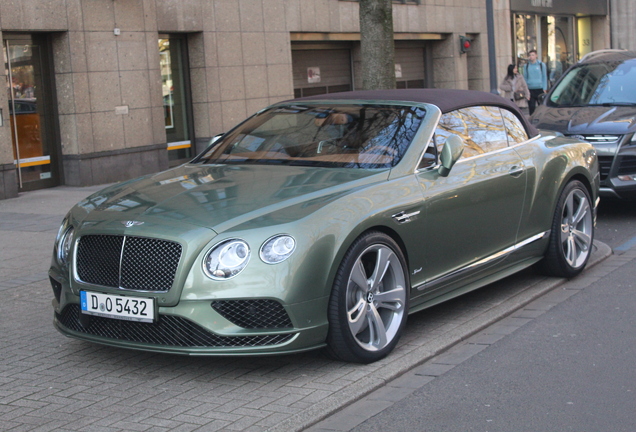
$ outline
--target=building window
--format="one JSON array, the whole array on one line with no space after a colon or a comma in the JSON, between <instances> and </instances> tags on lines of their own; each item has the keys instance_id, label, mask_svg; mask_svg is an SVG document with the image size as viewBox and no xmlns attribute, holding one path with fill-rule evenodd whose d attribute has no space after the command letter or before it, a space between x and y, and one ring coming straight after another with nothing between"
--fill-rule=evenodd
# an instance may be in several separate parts
<instances>
[{"instance_id":1,"label":"building window","mask_svg":"<svg viewBox=\"0 0 636 432\"><path fill-rule=\"evenodd\" d=\"M175 165L192 158L192 142L193 128L191 111L190 94L186 41L184 35L162 35L158 40L162 86L163 107L169 159L171 165Z\"/></svg>"}]
</instances>

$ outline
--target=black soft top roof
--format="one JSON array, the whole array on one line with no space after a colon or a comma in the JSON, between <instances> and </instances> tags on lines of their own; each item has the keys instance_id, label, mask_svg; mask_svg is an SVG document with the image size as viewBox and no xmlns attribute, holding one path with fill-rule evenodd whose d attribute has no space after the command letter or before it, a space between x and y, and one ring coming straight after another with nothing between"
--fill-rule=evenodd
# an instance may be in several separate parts
<instances>
[{"instance_id":1,"label":"black soft top roof","mask_svg":"<svg viewBox=\"0 0 636 432\"><path fill-rule=\"evenodd\" d=\"M515 104L498 95L486 92L470 90L438 89L396 89L392 90L366 90L324 94L296 99L292 101L330 100L368 100L401 101L432 104L438 107L444 113L471 106L482 105L505 107L517 115L531 138L538 135L538 131L519 110Z\"/></svg>"}]
</instances>

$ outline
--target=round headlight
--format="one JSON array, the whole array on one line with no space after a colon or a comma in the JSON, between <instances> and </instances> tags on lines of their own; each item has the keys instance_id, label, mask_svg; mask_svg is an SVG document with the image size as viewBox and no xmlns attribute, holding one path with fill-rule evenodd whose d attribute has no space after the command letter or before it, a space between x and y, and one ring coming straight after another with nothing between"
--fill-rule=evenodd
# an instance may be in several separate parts
<instances>
[{"instance_id":1,"label":"round headlight","mask_svg":"<svg viewBox=\"0 0 636 432\"><path fill-rule=\"evenodd\" d=\"M263 261L268 264L274 264L279 263L287 259L295 251L296 242L294 238L288 235L278 235L267 240L260 249L260 256Z\"/></svg>"},{"instance_id":2,"label":"round headlight","mask_svg":"<svg viewBox=\"0 0 636 432\"><path fill-rule=\"evenodd\" d=\"M58 245L58 249L57 254L59 263L63 265L67 263L70 252L72 245L74 229L71 225L64 232L61 237Z\"/></svg>"},{"instance_id":3,"label":"round headlight","mask_svg":"<svg viewBox=\"0 0 636 432\"><path fill-rule=\"evenodd\" d=\"M204 270L208 277L217 280L224 280L232 278L242 271L246 266L250 257L250 249L248 245L245 241L238 239L232 239L223 242L217 245L206 255L203 265Z\"/></svg>"}]
</instances>

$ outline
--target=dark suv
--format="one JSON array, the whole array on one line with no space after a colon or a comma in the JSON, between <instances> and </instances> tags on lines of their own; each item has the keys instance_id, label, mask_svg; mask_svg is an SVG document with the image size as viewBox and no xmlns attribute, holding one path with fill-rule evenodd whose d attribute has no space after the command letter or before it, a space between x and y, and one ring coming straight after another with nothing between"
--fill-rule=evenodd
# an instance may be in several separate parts
<instances>
[{"instance_id":1,"label":"dark suv","mask_svg":"<svg viewBox=\"0 0 636 432\"><path fill-rule=\"evenodd\" d=\"M550 91L532 116L531 121L537 128L554 130L592 143L597 148L601 178L601 195L630 199L636 199L636 52L617 50L604 50L590 53L579 62L568 69Z\"/></svg>"}]
</instances>

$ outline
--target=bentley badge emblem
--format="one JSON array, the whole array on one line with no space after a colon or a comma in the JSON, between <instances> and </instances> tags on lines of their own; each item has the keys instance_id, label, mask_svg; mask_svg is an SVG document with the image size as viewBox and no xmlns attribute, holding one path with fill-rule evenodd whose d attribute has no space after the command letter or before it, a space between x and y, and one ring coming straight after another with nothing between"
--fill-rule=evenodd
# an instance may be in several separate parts
<instances>
[{"instance_id":1,"label":"bentley badge emblem","mask_svg":"<svg viewBox=\"0 0 636 432\"><path fill-rule=\"evenodd\" d=\"M144 222L138 221L122 221L120 222L126 226L124 227L130 227L138 225L140 225L144 224Z\"/></svg>"}]
</instances>

